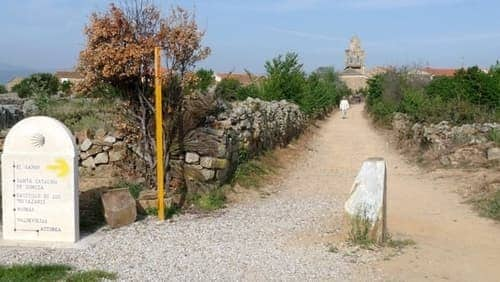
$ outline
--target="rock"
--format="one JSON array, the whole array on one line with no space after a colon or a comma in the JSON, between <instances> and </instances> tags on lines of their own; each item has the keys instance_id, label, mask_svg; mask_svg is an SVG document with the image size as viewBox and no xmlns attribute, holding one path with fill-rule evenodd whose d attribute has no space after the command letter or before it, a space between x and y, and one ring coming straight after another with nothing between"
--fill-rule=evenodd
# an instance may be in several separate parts
<instances>
[{"instance_id":1,"label":"rock","mask_svg":"<svg viewBox=\"0 0 500 282\"><path fill-rule=\"evenodd\" d=\"M200 160L200 165L205 168L216 169L223 169L227 167L228 166L228 162L226 159L222 159L210 157L202 157Z\"/></svg>"},{"instance_id":2,"label":"rock","mask_svg":"<svg viewBox=\"0 0 500 282\"><path fill-rule=\"evenodd\" d=\"M105 144L106 145L111 146L116 142L116 138L112 136L105 136L103 140L103 141Z\"/></svg>"},{"instance_id":3,"label":"rock","mask_svg":"<svg viewBox=\"0 0 500 282\"><path fill-rule=\"evenodd\" d=\"M385 240L386 228L386 164L383 158L373 158L365 160L356 178L351 191L351 195L344 207L351 225L351 231L356 232L368 228L368 239L380 243Z\"/></svg>"},{"instance_id":4,"label":"rock","mask_svg":"<svg viewBox=\"0 0 500 282\"><path fill-rule=\"evenodd\" d=\"M106 135L106 133L105 129L101 128L97 130L96 131L94 135L94 138L98 140L103 140Z\"/></svg>"},{"instance_id":5,"label":"rock","mask_svg":"<svg viewBox=\"0 0 500 282\"><path fill-rule=\"evenodd\" d=\"M31 116L36 115L39 113L39 109L34 100L30 99L24 102L22 106L22 111L25 117L26 116Z\"/></svg>"},{"instance_id":6,"label":"rock","mask_svg":"<svg viewBox=\"0 0 500 282\"><path fill-rule=\"evenodd\" d=\"M195 181L207 181L212 180L215 176L215 172L214 170L206 169L199 165L186 165L184 168L184 176L186 180Z\"/></svg>"},{"instance_id":7,"label":"rock","mask_svg":"<svg viewBox=\"0 0 500 282\"><path fill-rule=\"evenodd\" d=\"M95 162L93 157L89 157L87 158L83 161L82 161L81 165L84 167L89 168L95 168Z\"/></svg>"},{"instance_id":8,"label":"rock","mask_svg":"<svg viewBox=\"0 0 500 282\"><path fill-rule=\"evenodd\" d=\"M87 138L85 139L84 139L80 146L80 151L85 152L89 150L92 145L92 141L88 138Z\"/></svg>"},{"instance_id":9,"label":"rock","mask_svg":"<svg viewBox=\"0 0 500 282\"><path fill-rule=\"evenodd\" d=\"M449 166L451 163L450 159L446 156L441 156L439 159L440 163L444 166Z\"/></svg>"},{"instance_id":10,"label":"rock","mask_svg":"<svg viewBox=\"0 0 500 282\"><path fill-rule=\"evenodd\" d=\"M125 159L126 153L126 151L124 150L111 150L113 151L109 151L109 161L111 162L115 162L120 161L124 159Z\"/></svg>"},{"instance_id":11,"label":"rock","mask_svg":"<svg viewBox=\"0 0 500 282\"><path fill-rule=\"evenodd\" d=\"M137 213L136 202L127 188L122 189L116 189L110 190L102 195L101 198L104 210L104 216L107 223L111 228L116 228L130 224L136 221Z\"/></svg>"},{"instance_id":12,"label":"rock","mask_svg":"<svg viewBox=\"0 0 500 282\"><path fill-rule=\"evenodd\" d=\"M95 165L102 164L107 164L109 162L109 158L107 152L103 152L98 154L97 154L94 159Z\"/></svg>"},{"instance_id":13,"label":"rock","mask_svg":"<svg viewBox=\"0 0 500 282\"><path fill-rule=\"evenodd\" d=\"M185 158L186 163L191 164L196 163L200 160L200 156L198 154L190 152L187 152Z\"/></svg>"},{"instance_id":14,"label":"rock","mask_svg":"<svg viewBox=\"0 0 500 282\"><path fill-rule=\"evenodd\" d=\"M489 161L498 160L500 160L500 148L496 147L494 147L489 149L488 149L487 153L487 157Z\"/></svg>"},{"instance_id":15,"label":"rock","mask_svg":"<svg viewBox=\"0 0 500 282\"><path fill-rule=\"evenodd\" d=\"M77 144L83 144L84 140L89 138L89 131L86 129L83 130L75 132L75 138L77 142Z\"/></svg>"}]
</instances>

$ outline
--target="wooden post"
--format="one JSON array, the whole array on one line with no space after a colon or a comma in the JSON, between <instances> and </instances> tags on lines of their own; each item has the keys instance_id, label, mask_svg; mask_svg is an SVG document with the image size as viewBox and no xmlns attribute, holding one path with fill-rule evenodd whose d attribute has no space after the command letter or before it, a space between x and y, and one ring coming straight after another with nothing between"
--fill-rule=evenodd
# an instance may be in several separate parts
<instances>
[{"instance_id":1,"label":"wooden post","mask_svg":"<svg viewBox=\"0 0 500 282\"><path fill-rule=\"evenodd\" d=\"M164 155L163 150L163 124L162 101L162 92L161 69L161 49L155 46L155 105L156 145L156 157L157 161L156 166L157 181L158 205L158 216L160 220L165 220L164 193L164 166L163 159Z\"/></svg>"}]
</instances>

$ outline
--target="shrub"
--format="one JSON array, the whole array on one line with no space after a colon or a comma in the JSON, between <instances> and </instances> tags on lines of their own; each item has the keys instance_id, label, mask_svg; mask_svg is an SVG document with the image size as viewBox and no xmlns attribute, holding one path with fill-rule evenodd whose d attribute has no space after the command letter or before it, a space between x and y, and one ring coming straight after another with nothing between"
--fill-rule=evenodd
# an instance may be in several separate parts
<instances>
[{"instance_id":1,"label":"shrub","mask_svg":"<svg viewBox=\"0 0 500 282\"><path fill-rule=\"evenodd\" d=\"M1 84L0 85L0 94L8 93L7 92L7 90L5 86Z\"/></svg>"},{"instance_id":2,"label":"shrub","mask_svg":"<svg viewBox=\"0 0 500 282\"><path fill-rule=\"evenodd\" d=\"M60 84L59 88L59 92L60 91L67 95L71 94L71 92L73 84L69 81L64 81Z\"/></svg>"},{"instance_id":3,"label":"shrub","mask_svg":"<svg viewBox=\"0 0 500 282\"><path fill-rule=\"evenodd\" d=\"M205 92L209 90L207 89L215 83L214 73L213 70L199 69L196 73L197 79L198 79L196 87L199 91Z\"/></svg>"},{"instance_id":4,"label":"shrub","mask_svg":"<svg viewBox=\"0 0 500 282\"><path fill-rule=\"evenodd\" d=\"M232 78L223 78L217 85L215 92L216 96L221 98L225 100L232 101L237 100L238 96L238 92L240 91L242 87L241 83L237 80Z\"/></svg>"},{"instance_id":5,"label":"shrub","mask_svg":"<svg viewBox=\"0 0 500 282\"><path fill-rule=\"evenodd\" d=\"M393 112L398 111L408 114L414 121L435 123L446 120L454 124L459 124L479 122L496 121L500 120L500 74L493 72L488 74L475 67L464 70L460 70L452 77L437 77L426 85L424 81L416 76L409 75L406 69L395 70L376 76L368 81L367 98L367 108L375 120L385 124L389 123Z\"/></svg>"},{"instance_id":6,"label":"shrub","mask_svg":"<svg viewBox=\"0 0 500 282\"><path fill-rule=\"evenodd\" d=\"M35 73L29 77L24 79L18 84L14 86L12 90L18 93L19 97L24 98L35 96L51 96L57 94L59 87L59 80L53 75L49 73Z\"/></svg>"}]
</instances>

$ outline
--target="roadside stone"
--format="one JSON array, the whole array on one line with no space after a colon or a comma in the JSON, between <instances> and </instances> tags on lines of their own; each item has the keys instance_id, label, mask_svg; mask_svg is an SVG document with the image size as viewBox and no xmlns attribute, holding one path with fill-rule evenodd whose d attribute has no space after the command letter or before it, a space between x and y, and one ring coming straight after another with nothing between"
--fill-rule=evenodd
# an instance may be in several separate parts
<instances>
[{"instance_id":1,"label":"roadside stone","mask_svg":"<svg viewBox=\"0 0 500 282\"><path fill-rule=\"evenodd\" d=\"M80 151L85 152L89 150L92 145L92 141L88 138L87 138L85 139L84 139L80 146Z\"/></svg>"},{"instance_id":2,"label":"roadside stone","mask_svg":"<svg viewBox=\"0 0 500 282\"><path fill-rule=\"evenodd\" d=\"M102 164L107 164L109 162L109 158L107 153L106 152L102 152L102 153L97 154L94 159L95 165Z\"/></svg>"},{"instance_id":3,"label":"roadside stone","mask_svg":"<svg viewBox=\"0 0 500 282\"><path fill-rule=\"evenodd\" d=\"M112 228L116 228L130 224L136 221L137 215L136 201L134 199L127 188L122 189L116 189L110 190L103 194L101 198L104 210L104 216L107 224Z\"/></svg>"},{"instance_id":4,"label":"roadside stone","mask_svg":"<svg viewBox=\"0 0 500 282\"><path fill-rule=\"evenodd\" d=\"M386 230L386 164L384 159L380 158L373 158L365 160L355 180L351 190L351 195L344 207L351 225L351 232L355 233L368 229L367 239L380 243L385 240Z\"/></svg>"},{"instance_id":5,"label":"roadside stone","mask_svg":"<svg viewBox=\"0 0 500 282\"><path fill-rule=\"evenodd\" d=\"M198 154L190 152L187 152L185 158L186 163L191 164L196 163L200 160L200 156Z\"/></svg>"},{"instance_id":6,"label":"roadside stone","mask_svg":"<svg viewBox=\"0 0 500 282\"><path fill-rule=\"evenodd\" d=\"M487 153L487 157L489 161L498 160L500 160L500 148L496 147L488 149Z\"/></svg>"}]
</instances>

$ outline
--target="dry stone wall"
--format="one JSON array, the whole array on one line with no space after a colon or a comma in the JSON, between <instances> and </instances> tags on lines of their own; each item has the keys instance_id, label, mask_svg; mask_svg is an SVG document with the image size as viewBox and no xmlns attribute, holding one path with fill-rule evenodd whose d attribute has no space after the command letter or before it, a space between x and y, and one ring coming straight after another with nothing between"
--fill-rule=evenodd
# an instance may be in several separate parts
<instances>
[{"instance_id":1,"label":"dry stone wall","mask_svg":"<svg viewBox=\"0 0 500 282\"><path fill-rule=\"evenodd\" d=\"M399 142L407 147L412 147L417 149L422 152L424 160L436 163L445 166L458 167L483 165L495 163L500 159L496 152L500 150L495 142L490 139L494 132L500 132L500 124L496 123L483 123L467 124L459 126L453 126L448 121L443 121L437 124L432 124L412 123L406 115L400 113L396 113L393 118L393 128L396 132L399 138Z\"/></svg>"},{"instance_id":2,"label":"dry stone wall","mask_svg":"<svg viewBox=\"0 0 500 282\"><path fill-rule=\"evenodd\" d=\"M286 101L275 101L269 102L258 99L248 98L247 100L228 104L224 102L221 106L222 110L216 114L208 116L204 125L188 133L184 144L186 152L184 159L184 175L189 193L206 192L219 186L228 181L237 167L239 159L243 156L248 157L254 156L263 151L271 149L277 146L284 146L301 133L307 120L297 105ZM173 166L178 167L180 163Z\"/></svg>"}]
</instances>

